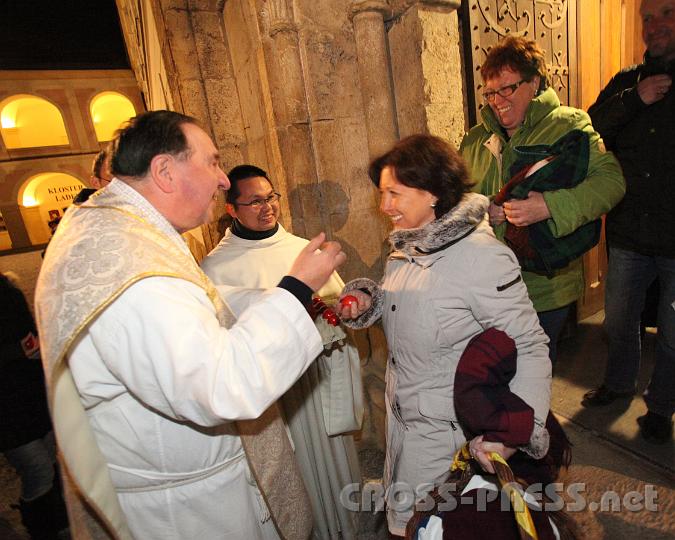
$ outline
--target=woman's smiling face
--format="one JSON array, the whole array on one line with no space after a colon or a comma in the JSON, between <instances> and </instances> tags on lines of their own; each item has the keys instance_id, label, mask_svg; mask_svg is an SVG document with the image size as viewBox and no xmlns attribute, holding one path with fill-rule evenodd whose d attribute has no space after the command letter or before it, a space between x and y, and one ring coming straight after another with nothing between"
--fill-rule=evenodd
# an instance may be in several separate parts
<instances>
[{"instance_id":1,"label":"woman's smiling face","mask_svg":"<svg viewBox=\"0 0 675 540\"><path fill-rule=\"evenodd\" d=\"M494 94L494 99L488 103L500 124L510 137L524 121L528 106L536 94L541 79L536 75L532 80L523 82L515 89L511 95L504 97L498 94ZM521 74L505 67L498 75L485 81L485 92L496 92L506 87L523 81Z\"/></svg>"},{"instance_id":2,"label":"woman's smiling face","mask_svg":"<svg viewBox=\"0 0 675 540\"><path fill-rule=\"evenodd\" d=\"M397 180L394 169L390 165L381 169L379 187L381 197L380 204L380 211L390 217L395 229L406 229L419 228L433 221L436 216L432 205L436 203L436 197L429 192L404 185Z\"/></svg>"}]
</instances>

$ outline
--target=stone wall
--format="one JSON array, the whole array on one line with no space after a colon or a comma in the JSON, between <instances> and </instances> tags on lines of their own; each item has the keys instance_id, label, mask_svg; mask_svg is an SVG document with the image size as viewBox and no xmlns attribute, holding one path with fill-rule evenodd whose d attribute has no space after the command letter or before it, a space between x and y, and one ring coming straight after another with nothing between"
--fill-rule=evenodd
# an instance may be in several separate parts
<instances>
[{"instance_id":1,"label":"stone wall","mask_svg":"<svg viewBox=\"0 0 675 540\"><path fill-rule=\"evenodd\" d=\"M401 12L391 20L388 34L400 137L422 132L441 136L458 146L466 129L466 94L461 57L461 43L458 17L456 9L460 2L454 1L415 2L411 5L403 4Z\"/></svg>"}]
</instances>

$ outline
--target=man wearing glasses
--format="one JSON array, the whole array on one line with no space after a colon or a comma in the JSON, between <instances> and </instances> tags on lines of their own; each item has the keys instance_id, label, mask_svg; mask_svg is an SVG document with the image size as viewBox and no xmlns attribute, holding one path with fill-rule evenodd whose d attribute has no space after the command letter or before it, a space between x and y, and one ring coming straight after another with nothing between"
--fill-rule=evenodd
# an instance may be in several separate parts
<instances>
[{"instance_id":1,"label":"man wearing glasses","mask_svg":"<svg viewBox=\"0 0 675 540\"><path fill-rule=\"evenodd\" d=\"M589 116L583 111L562 105L548 79L546 62L542 51L536 43L521 37L507 37L491 48L481 68L485 105L481 111L481 123L471 129L462 142L460 149L477 184L475 190L491 198L488 217L497 237L502 240L509 238L506 227L528 227L525 234L531 234L531 226L543 221L555 240L571 235L583 226L596 220L619 202L624 195L625 185L621 170L615 158L605 151L601 138L593 129ZM523 270L523 278L543 329L550 339L550 359L555 360L557 340L574 302L580 298L584 290L582 258L578 254L548 272ZM565 153L563 158L567 163L562 172L553 177L547 189L531 190L522 197L508 199L500 206L501 199L493 200L504 185L522 169L522 154L544 151L543 158L561 140L573 131L588 139L586 158ZM516 252L522 267L526 267L520 254Z\"/></svg>"},{"instance_id":2,"label":"man wearing glasses","mask_svg":"<svg viewBox=\"0 0 675 540\"><path fill-rule=\"evenodd\" d=\"M279 400L287 421L297 460L312 503L315 538L327 539L340 537L347 539L355 537L355 514L347 511L340 503L339 494L346 485L360 481L358 462L352 436L331 430L322 412L328 405L328 399L323 400L319 382L329 378L331 386L338 385L342 403L337 407L355 408L348 398L353 397L354 385L361 392L361 382L358 353L339 327L328 327L324 322L317 322L324 342L324 352L292 388ZM215 284L251 288L266 288L275 284L286 274L297 254L307 245L308 241L287 232L278 221L280 212L279 195L275 190L265 170L252 165L239 165L227 173L231 186L227 193L227 211L233 220L220 243L201 263L204 271ZM344 285L338 274L333 272L332 278L317 292L329 304L338 298ZM351 366L351 388L349 379L336 374ZM328 373L321 366L333 366L337 367ZM361 426L352 425L349 430L357 429Z\"/></svg>"}]
</instances>

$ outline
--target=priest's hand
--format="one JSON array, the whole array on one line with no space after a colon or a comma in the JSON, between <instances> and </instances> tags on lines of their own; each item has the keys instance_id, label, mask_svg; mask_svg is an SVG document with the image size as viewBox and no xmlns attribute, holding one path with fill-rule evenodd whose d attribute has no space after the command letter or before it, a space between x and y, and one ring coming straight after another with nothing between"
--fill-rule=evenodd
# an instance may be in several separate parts
<instances>
[{"instance_id":1,"label":"priest's hand","mask_svg":"<svg viewBox=\"0 0 675 540\"><path fill-rule=\"evenodd\" d=\"M342 319L348 320L357 318L370 308L372 303L372 296L358 289L342 295L334 309L338 316Z\"/></svg>"},{"instance_id":2,"label":"priest's hand","mask_svg":"<svg viewBox=\"0 0 675 540\"><path fill-rule=\"evenodd\" d=\"M323 286L338 266L345 262L346 256L338 242L330 241L325 243L325 233L322 232L311 240L307 246L302 250L295 260L288 275L289 275L303 282L315 292Z\"/></svg>"}]
</instances>

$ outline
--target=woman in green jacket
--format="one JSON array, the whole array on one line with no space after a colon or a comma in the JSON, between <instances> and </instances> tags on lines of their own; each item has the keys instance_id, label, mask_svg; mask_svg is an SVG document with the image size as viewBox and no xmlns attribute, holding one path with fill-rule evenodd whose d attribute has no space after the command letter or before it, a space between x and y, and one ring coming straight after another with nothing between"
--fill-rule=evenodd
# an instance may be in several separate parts
<instances>
[{"instance_id":1,"label":"woman in green jacket","mask_svg":"<svg viewBox=\"0 0 675 540\"><path fill-rule=\"evenodd\" d=\"M490 222L498 238L503 240L507 222L517 226L527 226L544 220L554 237L559 238L570 234L583 225L597 219L620 201L625 193L625 184L620 167L613 155L606 152L600 136L593 130L589 116L584 111L561 105L556 93L548 84L545 59L541 50L535 42L519 37L509 37L492 47L480 69L484 84L483 96L487 105L481 109L482 123L471 129L464 137L460 149L469 166L478 191L492 199L509 180L512 166L516 160L515 148L536 145L551 145L572 130L580 130L589 134L590 150L586 177L575 186L542 192L530 191L525 199L506 201L501 207L491 202L489 209ZM584 288L582 259L578 258L549 274L523 270L523 278L543 329L550 339L550 359L555 360L557 339L573 303L582 295Z\"/></svg>"}]
</instances>

